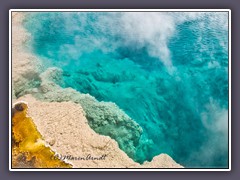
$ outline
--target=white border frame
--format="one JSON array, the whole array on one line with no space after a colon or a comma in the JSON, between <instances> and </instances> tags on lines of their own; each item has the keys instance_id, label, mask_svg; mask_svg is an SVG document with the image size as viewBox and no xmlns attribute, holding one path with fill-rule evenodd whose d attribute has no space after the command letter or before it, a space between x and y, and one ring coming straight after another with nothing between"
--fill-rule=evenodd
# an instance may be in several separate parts
<instances>
[{"instance_id":1,"label":"white border frame","mask_svg":"<svg viewBox=\"0 0 240 180\"><path fill-rule=\"evenodd\" d=\"M10 9L9 12L9 171L231 171L231 10L229 9ZM229 42L228 48L229 46L228 53L228 77L229 83L228 81L229 95L228 124L229 130L228 135L229 147L228 151L229 151L229 169L212 169L208 168L196 169L192 168L174 169L144 169L146 168L138 169L140 168L132 169L107 169L109 168L104 169L100 169L96 168L88 169L75 168L69 169L40 169L42 168L36 169L32 169L28 168L24 169L11 168L12 160L12 154L11 141L12 137L11 128L12 124L11 123L12 93L12 51L11 47L12 45L11 37L12 27L12 12L34 12L38 11L41 12L56 11L60 11L64 12L69 11L76 12L81 11L86 12L90 11L94 12L103 11L114 11L119 12L130 11L134 12L139 11L150 12L154 11L163 12L169 11L196 12L219 12L223 11L228 12L229 16L228 23L228 32L229 36L228 38Z\"/></svg>"}]
</instances>

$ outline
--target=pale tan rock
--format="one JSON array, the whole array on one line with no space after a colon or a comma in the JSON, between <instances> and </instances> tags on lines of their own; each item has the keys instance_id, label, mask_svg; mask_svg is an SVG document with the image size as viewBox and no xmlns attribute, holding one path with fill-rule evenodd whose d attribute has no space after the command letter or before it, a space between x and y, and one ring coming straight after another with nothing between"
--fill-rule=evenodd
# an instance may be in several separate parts
<instances>
[{"instance_id":1,"label":"pale tan rock","mask_svg":"<svg viewBox=\"0 0 240 180\"><path fill-rule=\"evenodd\" d=\"M13 97L17 96L21 96L21 94L18 94L25 90L34 86L30 83L34 80L35 80L39 79L38 74L38 72L41 68L38 59L24 48L25 47L24 45L31 36L30 35L24 28L22 24L22 22L26 13L22 12L12 12L12 47L11 45L12 51L12 85L14 90L13 93L14 93Z\"/></svg>"},{"instance_id":2,"label":"pale tan rock","mask_svg":"<svg viewBox=\"0 0 240 180\"><path fill-rule=\"evenodd\" d=\"M116 141L107 136L99 135L91 129L85 116L81 106L72 102L44 102L37 100L30 95L25 95L14 102L23 101L28 103L28 114L33 120L46 142L56 153L63 155L70 155L73 157L87 157L88 153L93 157L100 157L106 154L105 160L67 160L76 168L181 168L181 166L175 162L172 158L165 154L162 154L153 158L152 162L146 162L142 165L135 162L124 153L118 146Z\"/></svg>"}]
</instances>

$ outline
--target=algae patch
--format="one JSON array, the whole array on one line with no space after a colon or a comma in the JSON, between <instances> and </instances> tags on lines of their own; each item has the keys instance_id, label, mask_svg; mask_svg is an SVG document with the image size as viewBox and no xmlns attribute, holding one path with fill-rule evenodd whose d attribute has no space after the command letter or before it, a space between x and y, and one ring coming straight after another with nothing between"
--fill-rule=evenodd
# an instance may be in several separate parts
<instances>
[{"instance_id":1,"label":"algae patch","mask_svg":"<svg viewBox=\"0 0 240 180\"><path fill-rule=\"evenodd\" d=\"M46 145L44 140L42 136L37 129L36 126L31 118L27 116L27 108L28 110L27 103L21 102L16 104L15 104L12 110L12 166L15 168L72 168L72 165L60 160L56 155L56 153L48 147Z\"/></svg>"}]
</instances>

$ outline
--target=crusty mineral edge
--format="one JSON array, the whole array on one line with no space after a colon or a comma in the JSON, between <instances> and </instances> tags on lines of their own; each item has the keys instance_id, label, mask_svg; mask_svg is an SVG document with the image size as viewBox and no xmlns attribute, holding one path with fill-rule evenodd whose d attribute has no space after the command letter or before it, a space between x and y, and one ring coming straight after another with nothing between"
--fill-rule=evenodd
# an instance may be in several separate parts
<instances>
[{"instance_id":1,"label":"crusty mineral edge","mask_svg":"<svg viewBox=\"0 0 240 180\"><path fill-rule=\"evenodd\" d=\"M118 146L116 141L107 136L99 135L91 129L85 116L84 117L84 112L81 106L72 102L44 102L37 100L30 95L26 95L17 99L13 99L14 103L21 101L27 102L28 106L28 114L33 120L46 142L56 153L63 156L68 155L68 162L72 163L74 168L184 168L178 164L169 156L165 154L156 155L151 162L146 162L142 165L135 162L124 153ZM36 57L24 50L23 44L30 36L22 26L22 22L26 13L22 12L12 12L12 51L13 55L12 60L13 81L17 82L27 71L35 71L34 61L37 61ZM90 159L86 160L86 157L98 158L103 156L106 155L105 158L92 160ZM79 158L74 160L70 158Z\"/></svg>"},{"instance_id":2,"label":"crusty mineral edge","mask_svg":"<svg viewBox=\"0 0 240 180\"><path fill-rule=\"evenodd\" d=\"M135 162L130 158L121 150L120 150L116 141L107 136L100 135L96 133L91 129L85 116L84 117L84 112L81 106L72 102L43 102L37 100L30 95L27 95L20 98L14 102L23 101L28 103L28 114L33 120L46 142L46 144L50 146L52 150L63 156L67 155L71 158L80 158L75 160L68 159L68 162L72 163L74 168L180 168L181 166L175 162L172 158L165 154L157 156L150 162L146 162L142 165ZM97 160L85 159L90 156L101 159ZM105 158L100 158L105 155Z\"/></svg>"},{"instance_id":3,"label":"crusty mineral edge","mask_svg":"<svg viewBox=\"0 0 240 180\"><path fill-rule=\"evenodd\" d=\"M22 45L30 38L30 36L23 27L22 24L22 22L24 18L24 13L20 12L12 12L12 58L12 65L13 77L12 75L13 80L15 80L19 77L18 75L22 74L30 69L30 70L33 69L33 60L37 59L32 55L24 51L24 49Z\"/></svg>"}]
</instances>

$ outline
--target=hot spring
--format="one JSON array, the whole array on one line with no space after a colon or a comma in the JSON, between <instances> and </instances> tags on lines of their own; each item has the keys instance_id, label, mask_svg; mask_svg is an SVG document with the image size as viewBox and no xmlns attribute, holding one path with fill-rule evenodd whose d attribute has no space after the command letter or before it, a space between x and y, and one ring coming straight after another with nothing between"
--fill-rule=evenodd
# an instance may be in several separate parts
<instances>
[{"instance_id":1,"label":"hot spring","mask_svg":"<svg viewBox=\"0 0 240 180\"><path fill-rule=\"evenodd\" d=\"M23 24L31 35L31 39L28 43L28 47L41 61L45 68L52 67L57 67L63 70L63 88L70 87L84 94L89 94L99 101L113 102L138 124L143 130L139 144L136 145L134 153L129 156L136 161L142 163L146 160L150 161L153 157L162 153L168 154L178 163L186 167L228 167L228 12L223 12L35 12L28 15ZM121 149L125 151L120 141L116 138Z\"/></svg>"}]
</instances>

